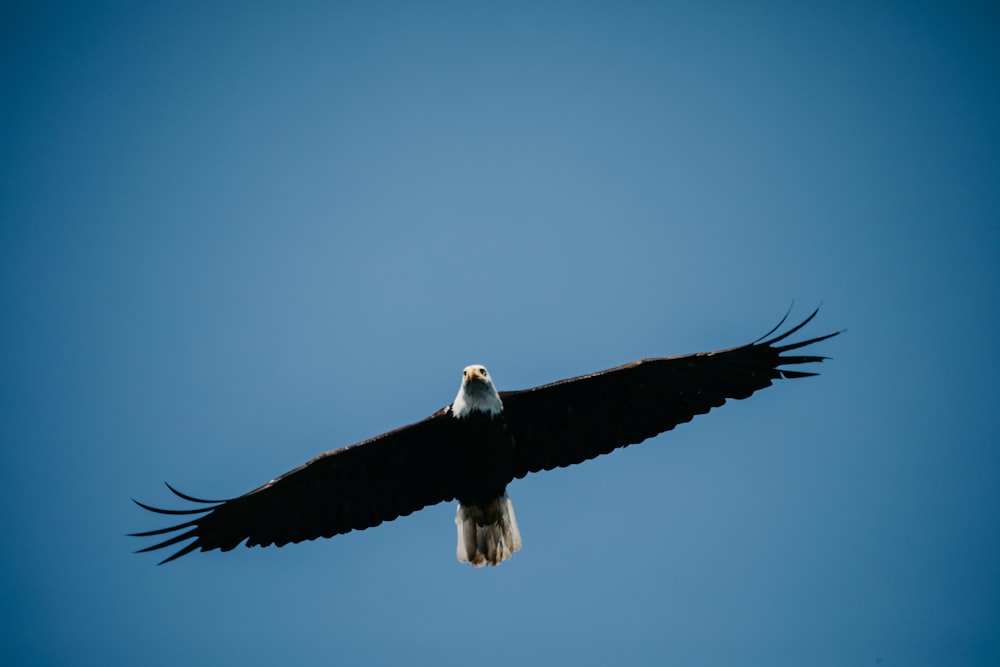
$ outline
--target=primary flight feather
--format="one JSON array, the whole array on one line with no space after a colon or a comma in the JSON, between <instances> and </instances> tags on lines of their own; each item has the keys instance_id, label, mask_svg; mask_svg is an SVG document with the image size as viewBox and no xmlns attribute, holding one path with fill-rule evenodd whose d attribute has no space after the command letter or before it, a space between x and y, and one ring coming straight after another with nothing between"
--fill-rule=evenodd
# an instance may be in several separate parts
<instances>
[{"instance_id":1,"label":"primary flight feather","mask_svg":"<svg viewBox=\"0 0 1000 667\"><path fill-rule=\"evenodd\" d=\"M780 344L815 318L816 310L800 324L769 339L786 320L752 343L725 350L636 361L622 366L521 391L498 392L485 366L466 366L456 400L427 418L351 446L325 453L246 494L227 500L205 500L186 495L167 485L176 496L197 506L179 510L161 509L135 501L141 507L160 514L194 517L166 528L133 534L138 537L173 535L140 551L145 552L186 543L160 563L165 563L196 550L230 550L244 542L249 546L278 546L370 528L436 503L457 499L458 560L475 566L500 564L521 548L521 538L506 486L529 473L576 464L662 433L732 399L742 399L780 379L816 375L784 367L823 361L822 355L781 355L835 336L837 332L793 343Z\"/></svg>"}]
</instances>

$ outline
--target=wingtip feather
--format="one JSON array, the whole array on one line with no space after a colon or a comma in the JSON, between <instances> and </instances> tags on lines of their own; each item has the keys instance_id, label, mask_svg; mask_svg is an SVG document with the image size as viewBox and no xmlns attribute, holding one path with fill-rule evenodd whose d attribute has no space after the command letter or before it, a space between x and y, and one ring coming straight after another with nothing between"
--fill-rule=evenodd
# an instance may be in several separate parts
<instances>
[{"instance_id":1,"label":"wingtip feather","mask_svg":"<svg viewBox=\"0 0 1000 667\"><path fill-rule=\"evenodd\" d=\"M134 499L131 499L135 504L144 509L156 513L170 515L183 515L204 513L209 511L213 508L202 508L182 510L172 510L159 508L146 504Z\"/></svg>"},{"instance_id":2,"label":"wingtip feather","mask_svg":"<svg viewBox=\"0 0 1000 667\"><path fill-rule=\"evenodd\" d=\"M789 316L794 306L794 300L793 300L787 311L778 323L770 330L752 342L756 344L767 339L773 334L780 329Z\"/></svg>"},{"instance_id":3,"label":"wingtip feather","mask_svg":"<svg viewBox=\"0 0 1000 667\"><path fill-rule=\"evenodd\" d=\"M186 494L179 491L165 481L164 483L170 491L182 499L201 504L217 504L225 502L227 500L210 500L197 498Z\"/></svg>"},{"instance_id":4,"label":"wingtip feather","mask_svg":"<svg viewBox=\"0 0 1000 667\"><path fill-rule=\"evenodd\" d=\"M190 538L197 538L197 530L190 530L188 531L171 537L163 541L139 550L135 553L143 553L152 551L167 547L178 543Z\"/></svg>"},{"instance_id":5,"label":"wingtip feather","mask_svg":"<svg viewBox=\"0 0 1000 667\"><path fill-rule=\"evenodd\" d=\"M204 518L200 516L183 523L159 529L133 533L129 533L130 537L149 537L163 535L178 531L182 532L156 544L135 551L135 553L144 553L175 545L185 540L194 538L193 542L185 546L157 564L161 565L176 559L196 549L201 546L198 531L198 524ZM132 499L134 503L145 510L160 514L177 516L182 515L203 515L213 511L227 500L209 500L194 497L179 491L168 483L164 482L168 489L176 496L186 501L210 506L190 509L173 510L160 508Z\"/></svg>"},{"instance_id":6,"label":"wingtip feather","mask_svg":"<svg viewBox=\"0 0 1000 667\"><path fill-rule=\"evenodd\" d=\"M767 338L772 334L779 329L781 325L787 320L788 313L784 316L779 324L770 332L754 342L764 344L773 347L777 343L787 338L800 330L816 317L819 311L819 307L817 307L800 323L781 334L773 338Z\"/></svg>"},{"instance_id":7,"label":"wingtip feather","mask_svg":"<svg viewBox=\"0 0 1000 667\"><path fill-rule=\"evenodd\" d=\"M185 555L198 548L198 544L197 541L188 545L174 553L173 554L157 563L158 566L166 564Z\"/></svg>"}]
</instances>

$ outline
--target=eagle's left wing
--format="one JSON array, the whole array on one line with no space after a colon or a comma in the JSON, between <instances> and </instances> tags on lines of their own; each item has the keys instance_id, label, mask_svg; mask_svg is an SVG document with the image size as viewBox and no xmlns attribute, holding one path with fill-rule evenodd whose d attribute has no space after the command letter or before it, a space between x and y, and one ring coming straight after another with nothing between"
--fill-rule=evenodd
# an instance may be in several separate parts
<instances>
[{"instance_id":1,"label":"eagle's left wing","mask_svg":"<svg viewBox=\"0 0 1000 667\"><path fill-rule=\"evenodd\" d=\"M810 376L815 373L782 368L786 366L823 361L825 357L812 355L780 356L785 352L808 346L834 336L839 332L783 345L779 343L805 326L819 310L785 333L769 338L784 321L753 343L725 350L672 357L647 359L597 373L561 381L527 390L500 393L508 426L515 442L513 473L518 479L528 473L576 464L659 434L723 404L728 399L742 399L771 384L774 379Z\"/></svg>"}]
</instances>

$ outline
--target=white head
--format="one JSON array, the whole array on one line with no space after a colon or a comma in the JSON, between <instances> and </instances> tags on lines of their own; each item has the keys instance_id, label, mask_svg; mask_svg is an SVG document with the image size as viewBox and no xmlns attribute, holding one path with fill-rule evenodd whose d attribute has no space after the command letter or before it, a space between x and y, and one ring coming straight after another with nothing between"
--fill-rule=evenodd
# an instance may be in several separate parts
<instances>
[{"instance_id":1,"label":"white head","mask_svg":"<svg viewBox=\"0 0 1000 667\"><path fill-rule=\"evenodd\" d=\"M462 384L452 405L452 414L458 418L463 418L475 411L496 415L502 413L503 405L490 375L485 367L481 365L469 365L463 371Z\"/></svg>"}]
</instances>

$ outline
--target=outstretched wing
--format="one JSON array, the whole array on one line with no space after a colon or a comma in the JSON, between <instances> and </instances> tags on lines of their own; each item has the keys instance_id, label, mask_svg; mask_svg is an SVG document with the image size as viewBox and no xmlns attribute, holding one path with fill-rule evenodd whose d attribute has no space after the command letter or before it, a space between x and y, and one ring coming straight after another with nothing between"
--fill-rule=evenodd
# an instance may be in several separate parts
<instances>
[{"instance_id":1,"label":"outstretched wing","mask_svg":"<svg viewBox=\"0 0 1000 667\"><path fill-rule=\"evenodd\" d=\"M167 528L132 534L140 538L176 533L168 539L139 551L146 552L193 540L161 562L168 562L197 549L229 551L245 541L248 546L284 545L368 528L454 497L453 421L444 408L427 419L342 449L328 452L244 495L224 501L203 500L183 494L168 486L181 499L204 506L180 510L160 509L135 501L141 507L163 515L199 515L188 521Z\"/></svg>"},{"instance_id":2,"label":"outstretched wing","mask_svg":"<svg viewBox=\"0 0 1000 667\"><path fill-rule=\"evenodd\" d=\"M508 427L515 440L514 476L520 478L528 473L576 464L659 434L723 404L728 399L742 399L782 378L797 378L816 374L782 367L822 361L825 357L810 355L780 356L785 352L804 347L835 336L838 332L790 344L778 345L814 318L818 309L801 323L782 334L768 338L780 328L785 319L763 337L752 343L731 349L673 357L646 359L615 368L522 391L500 392Z\"/></svg>"}]
</instances>

